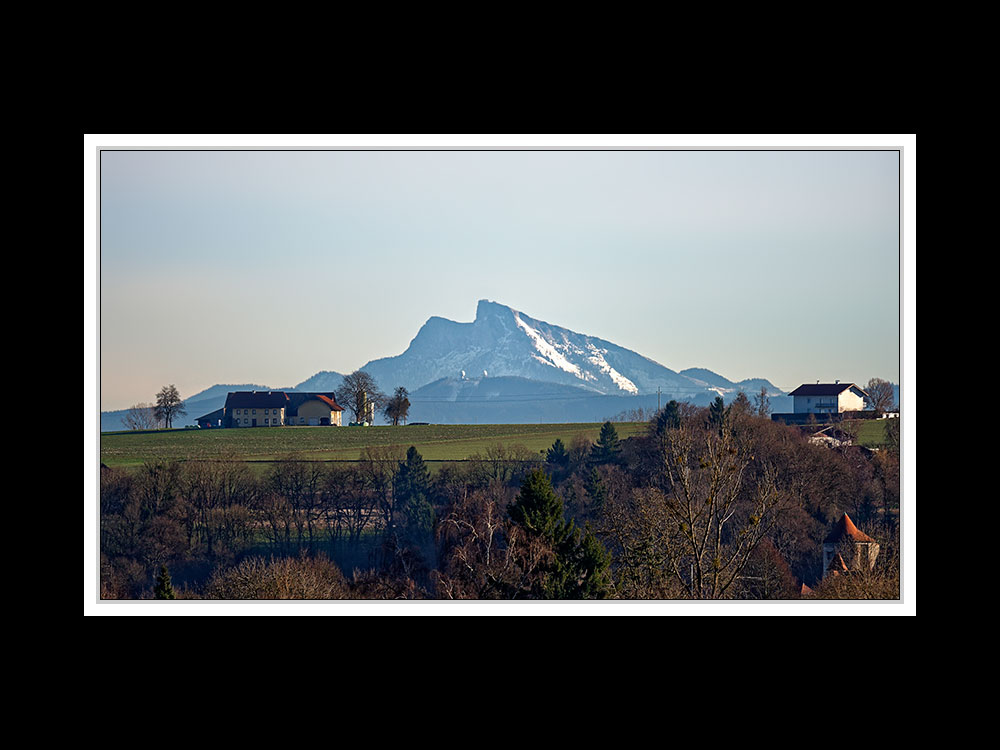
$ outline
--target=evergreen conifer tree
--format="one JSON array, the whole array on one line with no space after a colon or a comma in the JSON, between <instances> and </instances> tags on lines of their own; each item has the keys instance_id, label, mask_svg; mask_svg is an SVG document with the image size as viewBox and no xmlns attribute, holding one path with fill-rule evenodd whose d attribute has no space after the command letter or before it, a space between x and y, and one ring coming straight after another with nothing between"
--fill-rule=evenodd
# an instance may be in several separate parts
<instances>
[{"instance_id":1,"label":"evergreen conifer tree","mask_svg":"<svg viewBox=\"0 0 1000 750\"><path fill-rule=\"evenodd\" d=\"M557 467L564 467L568 465L570 457L561 439L557 438L546 454L546 462Z\"/></svg>"},{"instance_id":2,"label":"evergreen conifer tree","mask_svg":"<svg viewBox=\"0 0 1000 750\"><path fill-rule=\"evenodd\" d=\"M611 561L610 555L593 533L588 523L582 539L578 547L578 559L577 563L578 579L576 598L585 599L600 599L607 598L611 592L611 575L610 571Z\"/></svg>"},{"instance_id":3,"label":"evergreen conifer tree","mask_svg":"<svg viewBox=\"0 0 1000 750\"><path fill-rule=\"evenodd\" d=\"M676 400L670 400L665 406L657 415L655 421L655 431L657 435L661 435L668 429L678 429L681 424L679 406Z\"/></svg>"},{"instance_id":4,"label":"evergreen conifer tree","mask_svg":"<svg viewBox=\"0 0 1000 750\"><path fill-rule=\"evenodd\" d=\"M543 579L531 593L536 596L552 599L602 598L608 595L610 583L610 557L588 527L582 538L573 521L565 519L562 501L554 490L548 477L543 471L536 469L529 474L524 481L517 499L508 510L510 517L530 534L538 537L547 543L553 552L552 562L545 568Z\"/></svg>"},{"instance_id":5,"label":"evergreen conifer tree","mask_svg":"<svg viewBox=\"0 0 1000 750\"><path fill-rule=\"evenodd\" d=\"M431 533L434 522L434 511L431 502L432 493L430 473L421 455L413 445L408 450L404 461L400 463L394 486L395 499L400 522L407 533L417 537Z\"/></svg>"},{"instance_id":6,"label":"evergreen conifer tree","mask_svg":"<svg viewBox=\"0 0 1000 750\"><path fill-rule=\"evenodd\" d=\"M613 462L617 459L620 448L617 432L611 422L608 421L603 424L597 441L592 448L591 453L591 461L594 463L609 463Z\"/></svg>"},{"instance_id":7,"label":"evergreen conifer tree","mask_svg":"<svg viewBox=\"0 0 1000 750\"><path fill-rule=\"evenodd\" d=\"M600 473L595 466L585 480L584 486L592 502L595 509L601 509L607 497L607 492L604 486Z\"/></svg>"},{"instance_id":8,"label":"evergreen conifer tree","mask_svg":"<svg viewBox=\"0 0 1000 750\"><path fill-rule=\"evenodd\" d=\"M555 550L570 537L573 531L573 522L565 522L562 501L555 492L547 475L541 469L535 469L526 477L516 500L509 508L508 513L512 519L531 533L540 537Z\"/></svg>"},{"instance_id":9,"label":"evergreen conifer tree","mask_svg":"<svg viewBox=\"0 0 1000 750\"><path fill-rule=\"evenodd\" d=\"M172 585L169 573L165 565L161 565L160 571L154 586L154 598L161 600L172 600L176 598Z\"/></svg>"},{"instance_id":10,"label":"evergreen conifer tree","mask_svg":"<svg viewBox=\"0 0 1000 750\"><path fill-rule=\"evenodd\" d=\"M708 421L710 426L719 429L720 435L729 410L725 406L722 396L717 396L710 406Z\"/></svg>"}]
</instances>

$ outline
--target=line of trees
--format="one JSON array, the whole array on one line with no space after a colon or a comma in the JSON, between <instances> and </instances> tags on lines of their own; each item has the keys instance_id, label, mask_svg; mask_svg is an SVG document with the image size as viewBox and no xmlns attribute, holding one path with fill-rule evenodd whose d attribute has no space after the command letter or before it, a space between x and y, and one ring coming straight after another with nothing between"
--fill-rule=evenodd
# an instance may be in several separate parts
<instances>
[{"instance_id":1,"label":"line of trees","mask_svg":"<svg viewBox=\"0 0 1000 750\"><path fill-rule=\"evenodd\" d=\"M581 434L565 445L561 439L540 454L520 446L492 445L463 463L443 466L433 475L416 449L369 448L355 465L311 463L290 455L259 475L238 462L148 464L135 471L103 470L101 492L102 596L127 598L171 594L181 598L301 597L338 598L610 598L643 599L797 598L806 583L817 596L891 596L898 588L899 451L889 446L875 453L850 446L835 450L809 444L796 428L773 423L748 401L712 409L671 402L648 423L648 433L622 441L609 421L594 443ZM822 580L822 540L843 511L883 546L875 570L835 584Z\"/></svg>"}]
</instances>

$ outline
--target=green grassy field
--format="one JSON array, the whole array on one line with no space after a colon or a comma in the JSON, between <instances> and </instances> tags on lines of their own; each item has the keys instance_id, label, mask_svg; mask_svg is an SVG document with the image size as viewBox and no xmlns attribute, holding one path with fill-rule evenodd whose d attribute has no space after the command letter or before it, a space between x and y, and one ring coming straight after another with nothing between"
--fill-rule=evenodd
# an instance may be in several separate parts
<instances>
[{"instance_id":1,"label":"green grassy field","mask_svg":"<svg viewBox=\"0 0 1000 750\"><path fill-rule=\"evenodd\" d=\"M864 420L859 423L858 444L867 447L880 447L886 443L886 429L888 425L888 420Z\"/></svg>"},{"instance_id":2,"label":"green grassy field","mask_svg":"<svg viewBox=\"0 0 1000 750\"><path fill-rule=\"evenodd\" d=\"M404 450L413 444L428 461L453 461L465 459L498 443L509 445L520 444L535 452L549 448L558 437L568 446L575 435L582 434L595 441L602 426L598 423L579 424L456 425L376 426L364 428L298 427L184 430L102 433L100 440L101 461L108 466L137 466L152 460L180 461L226 459L250 462L279 460L293 454L303 460L358 460L368 446L393 446ZM615 423L620 440L645 431L646 423Z\"/></svg>"}]
</instances>

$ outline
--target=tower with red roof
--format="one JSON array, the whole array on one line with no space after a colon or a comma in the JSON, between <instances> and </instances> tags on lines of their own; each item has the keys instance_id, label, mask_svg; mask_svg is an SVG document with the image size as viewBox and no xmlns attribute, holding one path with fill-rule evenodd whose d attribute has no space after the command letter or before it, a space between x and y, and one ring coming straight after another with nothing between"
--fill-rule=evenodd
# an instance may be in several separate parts
<instances>
[{"instance_id":1,"label":"tower with red roof","mask_svg":"<svg viewBox=\"0 0 1000 750\"><path fill-rule=\"evenodd\" d=\"M880 549L876 540L858 529L846 512L845 512L823 543L823 576L867 569L870 570L874 565Z\"/></svg>"}]
</instances>

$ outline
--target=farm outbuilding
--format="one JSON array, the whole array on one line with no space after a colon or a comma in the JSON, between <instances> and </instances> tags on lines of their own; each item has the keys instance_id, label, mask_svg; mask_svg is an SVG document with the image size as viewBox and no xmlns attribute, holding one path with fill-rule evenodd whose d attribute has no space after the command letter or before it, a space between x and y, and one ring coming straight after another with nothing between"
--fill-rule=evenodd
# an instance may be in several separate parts
<instances>
[{"instance_id":1,"label":"farm outbuilding","mask_svg":"<svg viewBox=\"0 0 1000 750\"><path fill-rule=\"evenodd\" d=\"M195 422L198 427L203 428L215 428L223 426L223 421L225 417L225 412L224 408L221 408L196 418Z\"/></svg>"},{"instance_id":2,"label":"farm outbuilding","mask_svg":"<svg viewBox=\"0 0 1000 750\"><path fill-rule=\"evenodd\" d=\"M289 393L289 405L286 417L286 424L296 425L341 426L343 408L336 401L333 393Z\"/></svg>"}]
</instances>

